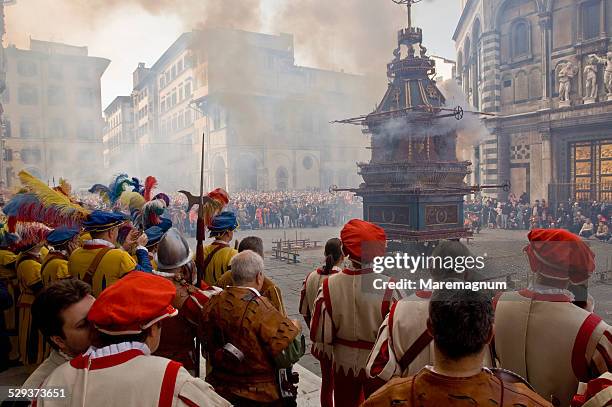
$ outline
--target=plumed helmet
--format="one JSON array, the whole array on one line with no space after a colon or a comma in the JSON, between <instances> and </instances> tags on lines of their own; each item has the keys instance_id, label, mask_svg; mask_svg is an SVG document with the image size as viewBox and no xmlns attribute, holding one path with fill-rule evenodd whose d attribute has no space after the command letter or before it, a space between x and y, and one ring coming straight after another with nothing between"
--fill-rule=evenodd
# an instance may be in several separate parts
<instances>
[{"instance_id":1,"label":"plumed helmet","mask_svg":"<svg viewBox=\"0 0 612 407\"><path fill-rule=\"evenodd\" d=\"M159 242L158 249L156 256L156 260L159 270L166 270L178 268L188 263L192 260L192 252L186 239L176 228L170 228L164 235Z\"/></svg>"}]
</instances>

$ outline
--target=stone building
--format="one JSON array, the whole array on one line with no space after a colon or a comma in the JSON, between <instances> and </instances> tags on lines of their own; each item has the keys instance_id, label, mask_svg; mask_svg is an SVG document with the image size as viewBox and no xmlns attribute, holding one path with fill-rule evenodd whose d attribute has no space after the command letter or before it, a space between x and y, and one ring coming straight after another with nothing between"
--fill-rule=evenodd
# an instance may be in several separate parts
<instances>
[{"instance_id":1,"label":"stone building","mask_svg":"<svg viewBox=\"0 0 612 407\"><path fill-rule=\"evenodd\" d=\"M136 164L138 173L142 175L145 170L142 166L146 162L144 159L152 154L153 142L158 130L158 111L159 97L157 76L151 68L146 68L144 63L139 63L137 68L133 73L133 78L132 105L134 110L133 129L133 138L135 143L134 152L132 159Z\"/></svg>"},{"instance_id":2,"label":"stone building","mask_svg":"<svg viewBox=\"0 0 612 407\"><path fill-rule=\"evenodd\" d=\"M104 111L104 116L105 122L102 139L104 147L103 154L105 168L109 167L111 161L116 162L120 161L122 156L130 160L134 159L135 142L134 135L134 121L136 117L131 96L117 96ZM120 146L124 147L121 150Z\"/></svg>"},{"instance_id":3,"label":"stone building","mask_svg":"<svg viewBox=\"0 0 612 407\"><path fill-rule=\"evenodd\" d=\"M320 188L326 190L331 184L352 185L359 182L354 163L367 156L367 138L350 126L330 125L330 121L344 117L350 112L370 110L378 94L369 100L366 96L368 80L361 76L296 66L294 62L293 36L287 34L271 35L226 29L207 29L184 33L149 69L141 63L134 73L134 90L132 94L135 116L135 139L142 153L137 171L141 176L154 175L169 187L198 188L200 176L201 145L204 141L204 188L225 187L232 191L249 189L271 190ZM116 170L132 170L125 167Z\"/></svg>"},{"instance_id":4,"label":"stone building","mask_svg":"<svg viewBox=\"0 0 612 407\"><path fill-rule=\"evenodd\" d=\"M364 77L338 72L295 66L293 37L287 34L269 35L229 30L208 30L199 32L194 39L196 74L194 99L209 112L208 127L210 131L206 141L205 165L208 186L226 186L232 190L255 189L260 190L311 189L328 189L331 184L348 185L357 184L360 180L355 170L355 162L367 156L366 144L367 138L351 127L329 124L332 120L344 117L351 111L369 111L375 100L368 100L366 92L367 81ZM205 118L196 121L196 126L204 130L207 124Z\"/></svg>"},{"instance_id":5,"label":"stone building","mask_svg":"<svg viewBox=\"0 0 612 407\"><path fill-rule=\"evenodd\" d=\"M585 201L612 200L612 52L612 0L461 0L462 13L454 34L457 53L457 79L472 105L481 111L495 113L495 117L485 119L490 134L475 148L472 159L474 166L473 182L487 184L511 182L511 192L517 195L527 191L532 201L545 198L552 204L570 198ZM497 196L505 198L507 194L499 189Z\"/></svg>"},{"instance_id":6,"label":"stone building","mask_svg":"<svg viewBox=\"0 0 612 407\"><path fill-rule=\"evenodd\" d=\"M88 48L31 39L29 49L21 49L11 46L5 49L6 67L6 89L2 95L5 112L3 118L4 155L2 165L3 169L0 180L6 181L9 188L18 186L17 174L22 168L36 176L51 182L65 176L79 186L95 182L102 165L102 133L103 121L101 115L100 79L110 61L106 59L88 56Z\"/></svg>"}]
</instances>

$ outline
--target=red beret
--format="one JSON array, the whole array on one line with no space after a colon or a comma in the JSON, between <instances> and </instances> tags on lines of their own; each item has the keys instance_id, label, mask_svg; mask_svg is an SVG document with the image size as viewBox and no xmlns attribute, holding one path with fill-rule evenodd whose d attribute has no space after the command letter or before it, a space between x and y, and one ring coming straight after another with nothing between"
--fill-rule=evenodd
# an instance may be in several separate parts
<instances>
[{"instance_id":1,"label":"red beret","mask_svg":"<svg viewBox=\"0 0 612 407\"><path fill-rule=\"evenodd\" d=\"M532 271L539 273L547 277L560 280L569 280L576 285L585 282L595 269L594 254L585 242L578 236L564 229L534 229L529 232L528 236L530 243L524 250L528 257Z\"/></svg>"},{"instance_id":2,"label":"red beret","mask_svg":"<svg viewBox=\"0 0 612 407\"><path fill-rule=\"evenodd\" d=\"M386 246L386 235L384 230L380 227L372 223L357 219L352 219L343 228L341 232L341 239L344 253L351 259L364 263L371 262L376 256L385 256Z\"/></svg>"},{"instance_id":3,"label":"red beret","mask_svg":"<svg viewBox=\"0 0 612 407\"><path fill-rule=\"evenodd\" d=\"M138 271L133 271L103 291L94 303L88 314L88 319L101 332L112 335L123 335L138 334L155 323L165 318L177 315L178 311L171 305L176 295L176 289L173 283L165 278Z\"/></svg>"}]
</instances>

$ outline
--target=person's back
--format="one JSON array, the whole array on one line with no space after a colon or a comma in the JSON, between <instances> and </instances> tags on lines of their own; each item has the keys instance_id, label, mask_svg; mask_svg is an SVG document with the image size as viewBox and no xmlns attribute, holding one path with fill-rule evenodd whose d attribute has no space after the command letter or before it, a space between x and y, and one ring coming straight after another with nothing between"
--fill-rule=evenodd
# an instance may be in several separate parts
<instances>
[{"instance_id":1,"label":"person's back","mask_svg":"<svg viewBox=\"0 0 612 407\"><path fill-rule=\"evenodd\" d=\"M178 363L165 358L150 355L149 350L142 347L142 349L136 348L106 356L91 357L92 355L82 355L62 365L55 370L44 384L46 388L62 387L69 383L86 383L87 387L76 387L69 389L70 395L70 406L116 406L161 405L162 399L170 397L171 401L175 393L189 393L188 387L193 387L192 391L199 390L199 385L205 390L210 391L210 387L203 382L194 382L190 374ZM66 405L64 400L46 400L38 405L48 406ZM162 384L165 380L173 384L172 389L167 389Z\"/></svg>"},{"instance_id":2,"label":"person's back","mask_svg":"<svg viewBox=\"0 0 612 407\"><path fill-rule=\"evenodd\" d=\"M369 407L387 406L452 407L476 407L480 406L511 407L519 406L526 407L550 406L551 405L523 384L507 383L496 377L491 371L485 370L471 377L450 377L437 374L426 367L414 376L403 378L392 379L387 385L369 398L362 406Z\"/></svg>"},{"instance_id":3,"label":"person's back","mask_svg":"<svg viewBox=\"0 0 612 407\"><path fill-rule=\"evenodd\" d=\"M533 283L526 289L516 292L506 292L499 297L495 310L495 353L502 367L513 371L526 378L543 398L556 400L556 405L568 407L580 381L587 382L610 369L610 357L612 353L611 328L600 317L573 304L574 296L568 289L570 280L574 285L585 284L595 267L594 254L581 238L561 229L534 229L528 235L530 243L525 249L532 271L536 274Z\"/></svg>"},{"instance_id":4,"label":"person's back","mask_svg":"<svg viewBox=\"0 0 612 407\"><path fill-rule=\"evenodd\" d=\"M455 290L448 289L433 292L429 305L429 317L426 323L428 332L434 339L434 352L433 365L425 367L415 375L405 378L392 380L371 396L362 406L369 407L402 405L407 406L432 407L445 406L494 406L503 407L526 406L552 406L525 384L514 384L523 380L510 372L505 374L508 378L500 379L484 366L485 356L493 336L494 311L490 294L481 291L477 292L459 289Z\"/></svg>"},{"instance_id":5,"label":"person's back","mask_svg":"<svg viewBox=\"0 0 612 407\"><path fill-rule=\"evenodd\" d=\"M495 350L502 367L514 371L527 379L540 394L552 396L561 401L561 405L569 405L569 401L577 388L582 370L588 370L587 361L597 356L596 345L605 340L604 334L611 328L597 316L571 303L571 296L562 294L552 295L540 294L530 290L506 293L501 296L496 307L496 327ZM549 339L552 331L563 334L554 336L554 340ZM584 337L584 344L577 341L578 336ZM517 336L517 331L525 334ZM577 357L582 353L582 359Z\"/></svg>"},{"instance_id":6,"label":"person's back","mask_svg":"<svg viewBox=\"0 0 612 407\"><path fill-rule=\"evenodd\" d=\"M123 276L136 268L136 263L128 253L121 249L111 248L109 244L108 249L95 244L93 241L87 241L83 247L78 249L73 252L68 261L68 268L71 276L87 282L86 277L87 274L97 256L101 256L97 266L94 271L91 281L95 297L97 296L106 288L119 280ZM103 250L107 251L103 254L99 253Z\"/></svg>"},{"instance_id":7,"label":"person's back","mask_svg":"<svg viewBox=\"0 0 612 407\"><path fill-rule=\"evenodd\" d=\"M217 392L234 404L247 403L268 403L279 402L281 396L277 382L277 368L274 359L285 351L300 333L298 326L274 308L268 299L260 295L259 291L263 283L263 259L253 251L247 250L236 255L232 260L232 273L237 286L231 287L212 297L203 307L201 317L201 340L212 368L206 380L213 385Z\"/></svg>"}]
</instances>

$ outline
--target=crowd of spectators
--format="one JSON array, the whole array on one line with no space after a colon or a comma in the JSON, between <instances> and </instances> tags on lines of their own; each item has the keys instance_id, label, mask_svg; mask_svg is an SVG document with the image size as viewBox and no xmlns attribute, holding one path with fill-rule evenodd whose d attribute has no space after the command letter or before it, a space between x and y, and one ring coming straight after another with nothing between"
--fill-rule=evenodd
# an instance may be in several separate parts
<instances>
[{"instance_id":1,"label":"crowd of spectators","mask_svg":"<svg viewBox=\"0 0 612 407\"><path fill-rule=\"evenodd\" d=\"M343 224L353 217L361 217L361 203L350 193L340 193L332 194L327 192L313 191L279 191L273 192L243 191L232 193L227 210L231 211L236 213L241 230L284 228L315 228L321 226L338 226ZM188 214L186 210L186 201L183 195L177 194L172 197L172 202L169 210L174 224L186 233L195 234L197 213L194 207Z\"/></svg>"},{"instance_id":2,"label":"crowd of spectators","mask_svg":"<svg viewBox=\"0 0 612 407\"><path fill-rule=\"evenodd\" d=\"M343 224L352 216L359 216L361 205L351 194L343 193L334 194L316 191L290 191L264 192L246 191L232 194L229 210L236 212L242 229L283 228L303 228L325 226L338 226Z\"/></svg>"},{"instance_id":3,"label":"crowd of spectators","mask_svg":"<svg viewBox=\"0 0 612 407\"><path fill-rule=\"evenodd\" d=\"M560 203L553 209L544 199L530 203L528 197L525 193L518 197L511 193L506 201L501 201L491 197L479 197L465 200L465 214L466 224L478 232L482 228L515 229L529 230L535 228L564 228L587 239L591 238L612 243L612 227L609 214L612 208L612 202L579 202L571 199Z\"/></svg>"}]
</instances>

